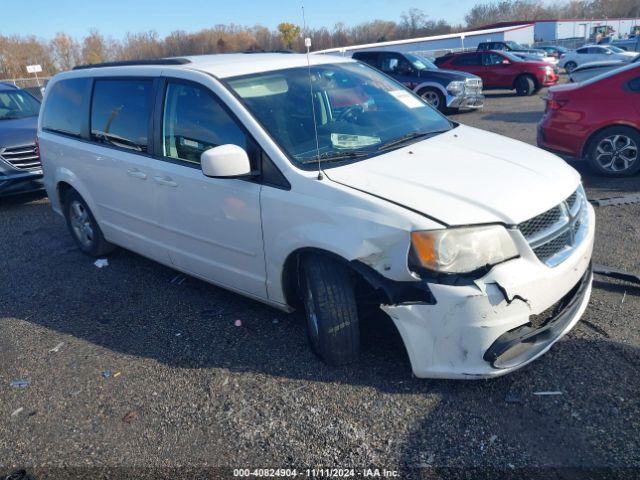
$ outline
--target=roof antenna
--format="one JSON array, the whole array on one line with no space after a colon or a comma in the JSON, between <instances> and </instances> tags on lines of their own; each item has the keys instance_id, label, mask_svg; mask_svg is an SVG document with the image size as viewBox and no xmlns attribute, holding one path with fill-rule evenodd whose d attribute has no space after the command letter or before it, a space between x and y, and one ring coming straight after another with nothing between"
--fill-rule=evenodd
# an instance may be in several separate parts
<instances>
[{"instance_id":1,"label":"roof antenna","mask_svg":"<svg viewBox=\"0 0 640 480\"><path fill-rule=\"evenodd\" d=\"M310 57L311 37L304 37L304 44L306 48L306 54L308 70L308 76L310 92L310 97L312 109L313 123L315 137L317 162L318 174L317 179L322 181L323 177L321 169L321 164L319 146L318 133L316 121L315 105L313 95L312 80L310 62ZM307 30L304 6L302 3L303 28L305 34L307 34Z\"/></svg>"}]
</instances>

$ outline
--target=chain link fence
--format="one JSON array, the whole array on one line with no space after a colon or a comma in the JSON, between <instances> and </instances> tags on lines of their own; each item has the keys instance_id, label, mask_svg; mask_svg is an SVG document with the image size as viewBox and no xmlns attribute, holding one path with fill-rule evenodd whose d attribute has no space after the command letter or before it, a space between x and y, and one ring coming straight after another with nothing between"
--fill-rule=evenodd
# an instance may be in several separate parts
<instances>
[{"instance_id":1,"label":"chain link fence","mask_svg":"<svg viewBox=\"0 0 640 480\"><path fill-rule=\"evenodd\" d=\"M32 95L39 99L42 99L46 85L51 77L40 77L37 79L34 77L29 77L26 78L0 79L0 83L4 83L13 85L28 92Z\"/></svg>"}]
</instances>

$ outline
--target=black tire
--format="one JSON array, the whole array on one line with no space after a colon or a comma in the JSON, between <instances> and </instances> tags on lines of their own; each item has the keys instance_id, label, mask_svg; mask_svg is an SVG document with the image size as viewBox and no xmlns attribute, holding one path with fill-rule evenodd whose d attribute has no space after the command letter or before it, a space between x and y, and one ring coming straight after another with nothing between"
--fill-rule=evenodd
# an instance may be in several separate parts
<instances>
[{"instance_id":1,"label":"black tire","mask_svg":"<svg viewBox=\"0 0 640 480\"><path fill-rule=\"evenodd\" d=\"M70 232L80 250L87 255L94 257L101 257L109 253L115 249L114 245L106 241L101 230L88 206L81 196L74 190L69 190L65 195L63 201L63 212Z\"/></svg>"},{"instance_id":2,"label":"black tire","mask_svg":"<svg viewBox=\"0 0 640 480\"><path fill-rule=\"evenodd\" d=\"M570 61L566 63L564 67L565 71L568 73L572 72L577 66L576 62Z\"/></svg>"},{"instance_id":3,"label":"black tire","mask_svg":"<svg viewBox=\"0 0 640 480\"><path fill-rule=\"evenodd\" d=\"M529 96L533 94L536 90L536 82L531 76L527 75L522 75L515 80L515 86L516 92L518 96Z\"/></svg>"},{"instance_id":4,"label":"black tire","mask_svg":"<svg viewBox=\"0 0 640 480\"><path fill-rule=\"evenodd\" d=\"M445 96L443 95L441 91L436 88L430 87L422 88L418 93L421 98L426 101L432 106L438 110L443 113L447 113L447 108Z\"/></svg>"},{"instance_id":5,"label":"black tire","mask_svg":"<svg viewBox=\"0 0 640 480\"><path fill-rule=\"evenodd\" d=\"M330 365L337 366L348 364L358 360L360 349L360 334L356 300L350 273L346 266L326 256L312 254L303 257L301 277L302 298L304 303L309 342L315 353L325 362Z\"/></svg>"},{"instance_id":6,"label":"black tire","mask_svg":"<svg viewBox=\"0 0 640 480\"><path fill-rule=\"evenodd\" d=\"M598 174L611 177L621 177L633 175L640 171L640 132L632 128L623 126L616 126L607 128L596 134L589 142L585 152L585 157L591 169Z\"/></svg>"}]
</instances>

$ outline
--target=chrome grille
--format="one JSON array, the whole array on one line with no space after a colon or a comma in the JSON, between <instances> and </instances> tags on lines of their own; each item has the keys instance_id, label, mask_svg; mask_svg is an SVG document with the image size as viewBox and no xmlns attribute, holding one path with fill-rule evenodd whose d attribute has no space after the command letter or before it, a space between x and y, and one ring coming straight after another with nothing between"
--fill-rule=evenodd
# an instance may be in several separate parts
<instances>
[{"instance_id":1,"label":"chrome grille","mask_svg":"<svg viewBox=\"0 0 640 480\"><path fill-rule=\"evenodd\" d=\"M466 78L465 83L466 90L473 92L481 92L483 84L481 79L467 79Z\"/></svg>"},{"instance_id":2,"label":"chrome grille","mask_svg":"<svg viewBox=\"0 0 640 480\"><path fill-rule=\"evenodd\" d=\"M580 244L586 233L587 215L586 200L582 186L572 194L562 203L541 214L518 225L519 229L540 261L550 266L555 266L564 261L575 247Z\"/></svg>"},{"instance_id":3,"label":"chrome grille","mask_svg":"<svg viewBox=\"0 0 640 480\"><path fill-rule=\"evenodd\" d=\"M4 160L18 169L29 170L42 167L35 143L33 144L24 145L16 147L8 147L0 150L0 157Z\"/></svg>"}]
</instances>

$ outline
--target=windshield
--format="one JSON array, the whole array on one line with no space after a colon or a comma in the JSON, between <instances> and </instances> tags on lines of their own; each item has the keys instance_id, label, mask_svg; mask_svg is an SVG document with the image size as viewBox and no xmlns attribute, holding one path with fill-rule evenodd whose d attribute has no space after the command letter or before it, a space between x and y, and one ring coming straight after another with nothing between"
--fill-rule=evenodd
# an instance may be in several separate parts
<instances>
[{"instance_id":1,"label":"windshield","mask_svg":"<svg viewBox=\"0 0 640 480\"><path fill-rule=\"evenodd\" d=\"M397 148L430 135L452 129L451 123L417 96L390 78L363 64L352 62L311 66L303 67L253 74L229 79L228 84L242 100L246 106L295 163L303 164L316 162L319 154L323 161L365 158L387 150L391 147ZM314 111L317 137L314 132Z\"/></svg>"},{"instance_id":2,"label":"windshield","mask_svg":"<svg viewBox=\"0 0 640 480\"><path fill-rule=\"evenodd\" d=\"M37 116L39 112L40 104L36 99L27 93L19 90L4 90L0 92L0 120L18 119L21 118Z\"/></svg>"},{"instance_id":3,"label":"windshield","mask_svg":"<svg viewBox=\"0 0 640 480\"><path fill-rule=\"evenodd\" d=\"M405 54L405 56L417 70L438 70L438 67L430 60L425 57L411 54Z\"/></svg>"},{"instance_id":4,"label":"windshield","mask_svg":"<svg viewBox=\"0 0 640 480\"><path fill-rule=\"evenodd\" d=\"M513 41L506 41L505 43L509 48L517 50L524 48L522 47L517 43Z\"/></svg>"}]
</instances>

